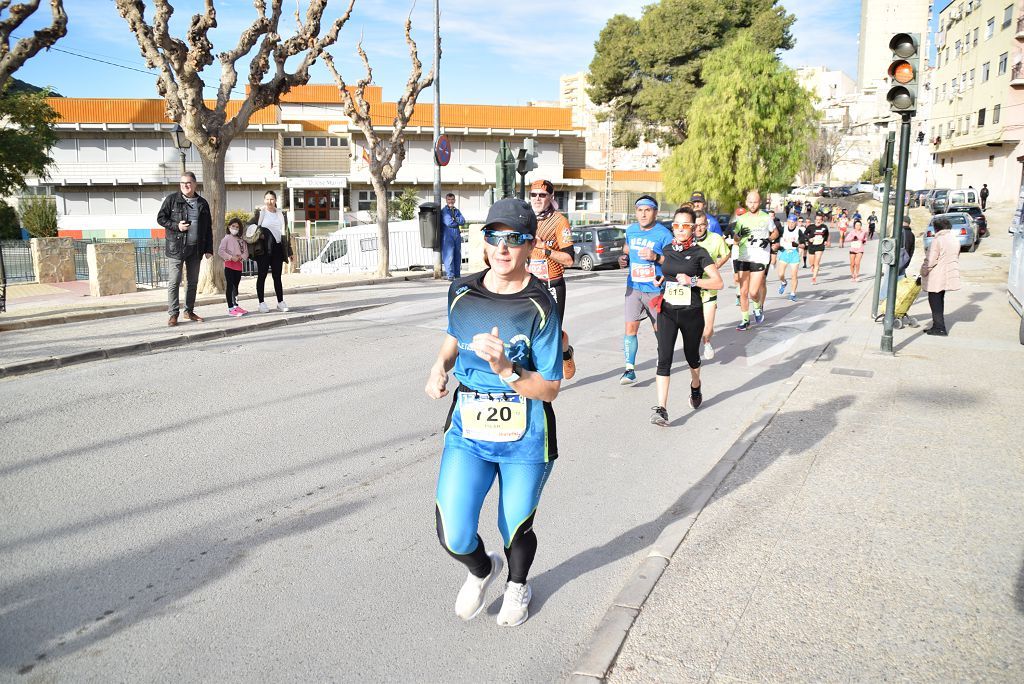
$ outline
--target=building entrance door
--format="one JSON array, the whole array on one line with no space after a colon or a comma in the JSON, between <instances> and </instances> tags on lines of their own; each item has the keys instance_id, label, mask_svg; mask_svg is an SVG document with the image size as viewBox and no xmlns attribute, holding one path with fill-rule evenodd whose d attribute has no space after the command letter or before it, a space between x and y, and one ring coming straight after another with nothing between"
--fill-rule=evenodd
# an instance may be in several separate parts
<instances>
[{"instance_id":1,"label":"building entrance door","mask_svg":"<svg viewBox=\"0 0 1024 684\"><path fill-rule=\"evenodd\" d=\"M315 221L328 220L330 213L330 199L329 190L322 189L318 190L308 189L304 191L304 197L305 219Z\"/></svg>"}]
</instances>

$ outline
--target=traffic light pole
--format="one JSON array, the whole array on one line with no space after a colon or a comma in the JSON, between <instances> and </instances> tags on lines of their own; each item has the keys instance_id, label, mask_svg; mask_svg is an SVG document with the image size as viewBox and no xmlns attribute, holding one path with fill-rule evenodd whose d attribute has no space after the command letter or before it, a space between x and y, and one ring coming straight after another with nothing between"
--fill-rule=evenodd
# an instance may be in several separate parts
<instances>
[{"instance_id":1,"label":"traffic light pole","mask_svg":"<svg viewBox=\"0 0 1024 684\"><path fill-rule=\"evenodd\" d=\"M526 201L526 188L525 184L526 176L526 172L519 172L520 179L518 193L519 199Z\"/></svg>"},{"instance_id":2,"label":"traffic light pole","mask_svg":"<svg viewBox=\"0 0 1024 684\"><path fill-rule=\"evenodd\" d=\"M902 224L905 207L906 179L908 168L908 163L911 132L911 113L901 114L900 146L897 173L896 200L894 212L893 229L895 245L895 252L894 257L888 266L887 295L881 343L881 351L893 354L893 330L895 319L894 313L897 288L897 280L902 242Z\"/></svg>"},{"instance_id":3,"label":"traffic light pole","mask_svg":"<svg viewBox=\"0 0 1024 684\"><path fill-rule=\"evenodd\" d=\"M883 264L881 244L888 234L889 200L892 176L893 157L895 144L895 132L888 132L883 159L884 167L884 182L881 219L879 237L879 248L877 252L875 279L873 285L873 301L870 313L873 320L877 314L878 306L880 299L880 287Z\"/></svg>"},{"instance_id":4,"label":"traffic light pole","mask_svg":"<svg viewBox=\"0 0 1024 684\"><path fill-rule=\"evenodd\" d=\"M434 45L433 68L434 79L433 134L435 145L440 136L440 74L439 69L440 55L439 0L434 0ZM434 201L437 207L437 212L438 229L443 232L443 222L441 218L442 199L441 194L441 167L435 158L433 186ZM443 277L442 259L440 244L443 238L439 240L438 248L434 250L433 265L434 279L439 279Z\"/></svg>"}]
</instances>

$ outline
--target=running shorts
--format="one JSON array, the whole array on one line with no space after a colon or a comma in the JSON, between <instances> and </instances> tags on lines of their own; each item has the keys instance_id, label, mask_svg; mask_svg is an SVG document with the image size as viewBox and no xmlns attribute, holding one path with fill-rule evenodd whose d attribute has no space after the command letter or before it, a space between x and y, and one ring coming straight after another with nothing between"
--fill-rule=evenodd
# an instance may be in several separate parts
<instances>
[{"instance_id":1,"label":"running shorts","mask_svg":"<svg viewBox=\"0 0 1024 684\"><path fill-rule=\"evenodd\" d=\"M795 265L799 263L800 257L798 249L787 249L780 252L779 259L784 263L792 265Z\"/></svg>"},{"instance_id":2,"label":"running shorts","mask_svg":"<svg viewBox=\"0 0 1024 684\"><path fill-rule=\"evenodd\" d=\"M815 245L809 244L806 249L807 253L809 254L822 253L825 249L825 245Z\"/></svg>"},{"instance_id":3,"label":"running shorts","mask_svg":"<svg viewBox=\"0 0 1024 684\"><path fill-rule=\"evenodd\" d=\"M766 270L766 264L764 263L745 261L737 261L736 264L738 272L762 272Z\"/></svg>"},{"instance_id":4,"label":"running shorts","mask_svg":"<svg viewBox=\"0 0 1024 684\"><path fill-rule=\"evenodd\" d=\"M653 324L657 321L656 313L651 310L650 305L650 301L655 297L660 295L660 292L644 292L627 286L625 298L625 322L637 322L649 318Z\"/></svg>"}]
</instances>

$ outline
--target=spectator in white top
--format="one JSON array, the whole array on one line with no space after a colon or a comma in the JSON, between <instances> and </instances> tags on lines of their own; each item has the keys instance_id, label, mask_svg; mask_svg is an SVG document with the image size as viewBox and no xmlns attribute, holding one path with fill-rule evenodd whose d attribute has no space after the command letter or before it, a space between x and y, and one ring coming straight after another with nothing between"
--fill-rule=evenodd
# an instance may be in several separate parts
<instances>
[{"instance_id":1,"label":"spectator in white top","mask_svg":"<svg viewBox=\"0 0 1024 684\"><path fill-rule=\"evenodd\" d=\"M251 222L261 229L262 250L255 250L254 258L258 268L257 283L256 287L260 312L269 312L269 308L265 302L265 282L269 271L272 275L278 310L283 311L289 310L283 299L282 269L283 263L291 255L286 253L291 247L283 239L286 231L287 217L285 213L277 208L277 197L275 191L269 190L264 195L264 207L256 211Z\"/></svg>"}]
</instances>

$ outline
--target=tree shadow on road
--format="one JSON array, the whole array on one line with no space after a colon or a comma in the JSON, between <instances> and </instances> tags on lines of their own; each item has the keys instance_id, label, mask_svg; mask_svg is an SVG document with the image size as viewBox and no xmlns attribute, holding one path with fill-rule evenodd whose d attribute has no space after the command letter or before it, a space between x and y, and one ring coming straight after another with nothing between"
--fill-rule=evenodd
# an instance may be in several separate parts
<instances>
[{"instance_id":1,"label":"tree shadow on road","mask_svg":"<svg viewBox=\"0 0 1024 684\"><path fill-rule=\"evenodd\" d=\"M1018 572L1014 586L1014 603L1016 608L1019 613L1024 614L1024 564L1023 564Z\"/></svg>"},{"instance_id":2,"label":"tree shadow on road","mask_svg":"<svg viewBox=\"0 0 1024 684\"><path fill-rule=\"evenodd\" d=\"M709 488L715 488L708 504L731 494L756 478L779 457L804 453L812 449L836 428L838 414L855 403L854 395L842 395L807 410L786 411L784 406L764 428L786 433L785 446L778 446L778 441L767 441L762 448L749 449L733 463L728 454L699 481L690 487L658 518L625 531L599 545L591 547L530 579L535 594L530 609L537 614L548 599L568 583L592 571L631 556L652 544L666 527L702 509ZM757 439L760 426L755 424L747 428L736 444L745 444Z\"/></svg>"},{"instance_id":3,"label":"tree shadow on road","mask_svg":"<svg viewBox=\"0 0 1024 684\"><path fill-rule=\"evenodd\" d=\"M335 524L367 505L365 499L309 506L279 518L255 517L263 512L253 511L255 520L232 534L224 531L230 524L220 522L139 548L123 551L103 560L25 578L5 586L4 606L0 618L0 667L25 675L37 665L89 647L133 625L173 611L175 602L237 571L246 557L256 549Z\"/></svg>"}]
</instances>

